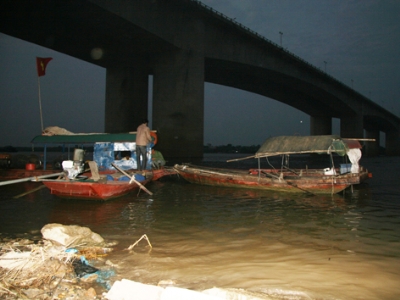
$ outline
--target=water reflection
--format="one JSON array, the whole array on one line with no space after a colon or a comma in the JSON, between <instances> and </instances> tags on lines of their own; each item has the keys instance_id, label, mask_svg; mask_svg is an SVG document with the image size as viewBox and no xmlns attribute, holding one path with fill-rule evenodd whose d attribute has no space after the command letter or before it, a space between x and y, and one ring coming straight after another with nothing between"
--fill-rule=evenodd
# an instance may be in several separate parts
<instances>
[{"instance_id":1,"label":"water reflection","mask_svg":"<svg viewBox=\"0 0 400 300\"><path fill-rule=\"evenodd\" d=\"M110 227L110 225L114 223L114 220L119 218L128 203L127 199L119 199L122 201L99 202L101 201L83 201L72 199L63 199L61 200L56 200L50 215L50 222L59 223L67 225L74 224L80 224L83 226L92 226L99 227L103 226Z\"/></svg>"}]
</instances>

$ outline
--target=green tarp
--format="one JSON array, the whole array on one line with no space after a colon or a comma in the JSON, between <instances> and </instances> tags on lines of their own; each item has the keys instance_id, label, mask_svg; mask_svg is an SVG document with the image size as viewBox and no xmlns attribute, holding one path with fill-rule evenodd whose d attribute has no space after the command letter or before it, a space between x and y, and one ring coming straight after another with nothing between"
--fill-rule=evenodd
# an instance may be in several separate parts
<instances>
[{"instance_id":1,"label":"green tarp","mask_svg":"<svg viewBox=\"0 0 400 300\"><path fill-rule=\"evenodd\" d=\"M35 137L30 143L37 144L47 145L52 144L93 144L97 142L135 142L136 138L136 134L125 133L111 134L106 134L100 133L102 134L85 134L63 135L58 135L48 136L40 135Z\"/></svg>"},{"instance_id":2,"label":"green tarp","mask_svg":"<svg viewBox=\"0 0 400 300\"><path fill-rule=\"evenodd\" d=\"M281 136L268 138L259 149L255 155L256 158L286 154L318 153L329 153L333 152L339 155L344 156L347 152L349 148L362 148L358 141L352 140L347 141L336 135L324 135L322 136Z\"/></svg>"}]
</instances>

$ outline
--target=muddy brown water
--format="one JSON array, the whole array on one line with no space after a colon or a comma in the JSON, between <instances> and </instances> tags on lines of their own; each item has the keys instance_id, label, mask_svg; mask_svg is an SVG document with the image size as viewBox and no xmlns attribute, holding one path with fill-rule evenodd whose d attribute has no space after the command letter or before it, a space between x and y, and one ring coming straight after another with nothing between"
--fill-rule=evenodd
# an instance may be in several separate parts
<instances>
[{"instance_id":1,"label":"muddy brown water","mask_svg":"<svg viewBox=\"0 0 400 300\"><path fill-rule=\"evenodd\" d=\"M350 193L331 196L313 196L200 186L187 183L176 176L151 183L146 187L153 192L152 197L142 191L138 196L136 192L108 202L96 202L60 199L50 194L46 188L18 199L12 197L37 187L37 183L29 182L0 187L0 237L24 237L34 239L41 239L40 229L46 224L51 223L86 226L106 239L118 243L107 259L119 266L114 280L124 278L155 285L162 280L170 280L180 287L201 290L214 287L229 288L239 288L262 293L266 299L273 297L280 299L398 299L400 295L398 284L400 277L400 188L398 182L400 175L400 157L379 157L375 158L362 158L362 164L372 171L373 177ZM218 165L232 155L205 155L204 164ZM143 239L131 252L124 250L139 239L143 234L147 235L153 247L151 251Z\"/></svg>"}]
</instances>

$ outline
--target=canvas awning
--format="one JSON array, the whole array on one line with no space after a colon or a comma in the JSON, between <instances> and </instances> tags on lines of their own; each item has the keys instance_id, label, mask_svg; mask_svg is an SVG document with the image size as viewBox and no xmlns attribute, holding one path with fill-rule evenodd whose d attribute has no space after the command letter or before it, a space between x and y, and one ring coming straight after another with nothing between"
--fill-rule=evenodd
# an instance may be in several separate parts
<instances>
[{"instance_id":1,"label":"canvas awning","mask_svg":"<svg viewBox=\"0 0 400 300\"><path fill-rule=\"evenodd\" d=\"M40 135L35 137L30 143L37 144L41 144L45 145L52 144L93 144L99 142L135 142L136 138L136 134L126 133L109 134L103 133L97 134L83 134L61 135L56 135L50 136Z\"/></svg>"},{"instance_id":2,"label":"canvas awning","mask_svg":"<svg viewBox=\"0 0 400 300\"><path fill-rule=\"evenodd\" d=\"M47 154L47 150L46 150L48 146L56 146L60 145L64 146L68 146L68 153L69 151L69 147L78 145L82 146L86 144L86 146L93 145L96 143L134 143L136 140L136 132L134 133L114 133L116 134L99 133L60 135L52 135L54 136L41 135L37 136L32 139L31 143L35 145L44 145L44 154L43 169L46 170Z\"/></svg>"},{"instance_id":3,"label":"canvas awning","mask_svg":"<svg viewBox=\"0 0 400 300\"><path fill-rule=\"evenodd\" d=\"M256 153L255 158L287 154L324 153L329 153L333 152L339 155L344 156L349 149L358 148L362 148L361 144L357 140L351 139L343 139L336 135L324 135L322 136L281 136L268 138Z\"/></svg>"}]
</instances>

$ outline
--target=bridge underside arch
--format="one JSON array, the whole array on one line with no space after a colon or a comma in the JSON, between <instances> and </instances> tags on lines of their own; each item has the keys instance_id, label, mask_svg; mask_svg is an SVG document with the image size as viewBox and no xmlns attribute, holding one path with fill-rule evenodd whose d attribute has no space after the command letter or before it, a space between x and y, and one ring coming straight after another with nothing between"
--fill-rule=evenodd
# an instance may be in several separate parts
<instances>
[{"instance_id":1,"label":"bridge underside arch","mask_svg":"<svg viewBox=\"0 0 400 300\"><path fill-rule=\"evenodd\" d=\"M340 117L343 111L347 111L351 108L329 93L311 84L275 71L263 68L258 68L253 66L218 60L205 59L205 81L208 82L240 89L265 96L279 101L295 108L311 116L328 115L331 117Z\"/></svg>"},{"instance_id":2,"label":"bridge underside arch","mask_svg":"<svg viewBox=\"0 0 400 300\"><path fill-rule=\"evenodd\" d=\"M313 135L332 134L332 118L342 118L349 121L344 128L351 128L347 131L353 132L358 129L353 129L354 125L351 121L355 119L357 114L348 104L342 101L336 96L309 82L272 70L231 62L218 60L206 59L205 68L205 81L217 84L231 87L262 95L280 102L284 103L301 111L310 116L310 133ZM353 133L348 134L353 135Z\"/></svg>"}]
</instances>

